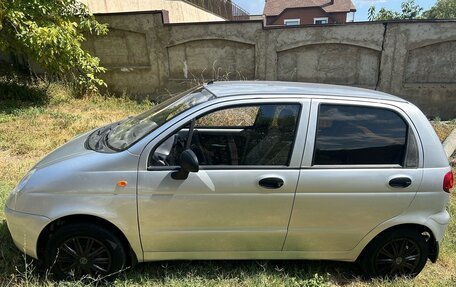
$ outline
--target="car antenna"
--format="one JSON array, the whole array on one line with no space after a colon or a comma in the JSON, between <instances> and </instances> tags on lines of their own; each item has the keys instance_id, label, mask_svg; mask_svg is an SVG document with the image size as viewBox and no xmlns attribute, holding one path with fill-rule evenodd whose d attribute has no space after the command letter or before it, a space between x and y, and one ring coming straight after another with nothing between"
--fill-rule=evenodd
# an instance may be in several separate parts
<instances>
[{"instance_id":1,"label":"car antenna","mask_svg":"<svg viewBox=\"0 0 456 287\"><path fill-rule=\"evenodd\" d=\"M210 85L214 83L214 80L211 80L209 81L205 84Z\"/></svg>"}]
</instances>

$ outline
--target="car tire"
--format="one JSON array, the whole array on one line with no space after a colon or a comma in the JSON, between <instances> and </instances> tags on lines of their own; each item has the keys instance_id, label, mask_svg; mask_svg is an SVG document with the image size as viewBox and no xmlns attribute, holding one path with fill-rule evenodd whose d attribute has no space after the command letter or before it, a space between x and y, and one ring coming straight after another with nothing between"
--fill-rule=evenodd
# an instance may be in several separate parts
<instances>
[{"instance_id":1,"label":"car tire","mask_svg":"<svg viewBox=\"0 0 456 287\"><path fill-rule=\"evenodd\" d=\"M364 251L359 261L362 269L368 278L379 278L410 277L414 277L420 273L424 267L428 259L429 251L425 237L418 231L412 228L405 228L388 231L380 235L372 241Z\"/></svg>"},{"instance_id":2,"label":"car tire","mask_svg":"<svg viewBox=\"0 0 456 287\"><path fill-rule=\"evenodd\" d=\"M112 278L127 266L127 256L125 248L120 239L112 232L100 226L89 224L72 224L65 225L55 231L50 237L46 245L44 262L47 268L55 279L62 280L71 280L84 278L99 279L105 279Z\"/></svg>"}]
</instances>

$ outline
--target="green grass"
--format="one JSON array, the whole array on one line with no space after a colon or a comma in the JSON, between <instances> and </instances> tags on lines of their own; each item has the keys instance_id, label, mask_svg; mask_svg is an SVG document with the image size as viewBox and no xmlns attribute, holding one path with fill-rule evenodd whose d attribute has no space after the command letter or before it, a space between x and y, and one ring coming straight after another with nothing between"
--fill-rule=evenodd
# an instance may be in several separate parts
<instances>
[{"instance_id":1,"label":"green grass","mask_svg":"<svg viewBox=\"0 0 456 287\"><path fill-rule=\"evenodd\" d=\"M150 108L152 104L147 101L139 102L123 97L110 97L97 95L81 96L66 84L39 82L19 85L17 79L0 78L0 208L3 207L8 193L33 164L46 154L76 135L93 128L140 112ZM443 244L439 261L435 265L429 262L421 274L413 280L401 279L390 281L363 281L355 264L336 262L308 261L190 261L144 263L120 275L112 285L120 286L303 286L456 286L456 222L452 219ZM47 279L46 273L24 256L15 248L8 232L2 208L0 212L0 286L87 286L80 282L65 282L57 283ZM449 209L453 217L456 213L456 201L453 196Z\"/></svg>"}]
</instances>

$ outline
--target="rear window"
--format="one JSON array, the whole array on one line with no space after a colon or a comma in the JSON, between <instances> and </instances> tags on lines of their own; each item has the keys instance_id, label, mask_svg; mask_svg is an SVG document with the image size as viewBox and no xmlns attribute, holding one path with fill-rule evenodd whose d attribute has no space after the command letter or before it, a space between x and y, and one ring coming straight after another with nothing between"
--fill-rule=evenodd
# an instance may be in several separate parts
<instances>
[{"instance_id":1,"label":"rear window","mask_svg":"<svg viewBox=\"0 0 456 287\"><path fill-rule=\"evenodd\" d=\"M313 165L399 165L403 166L407 148L408 127L405 121L395 112L390 110L379 108L356 106L322 104L319 109L317 130Z\"/></svg>"}]
</instances>

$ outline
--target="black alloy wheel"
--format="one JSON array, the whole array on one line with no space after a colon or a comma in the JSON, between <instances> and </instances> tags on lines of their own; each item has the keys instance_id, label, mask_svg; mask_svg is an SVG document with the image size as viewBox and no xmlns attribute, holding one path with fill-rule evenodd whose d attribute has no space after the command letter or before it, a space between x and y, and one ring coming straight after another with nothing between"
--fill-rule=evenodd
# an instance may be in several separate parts
<instances>
[{"instance_id":1,"label":"black alloy wheel","mask_svg":"<svg viewBox=\"0 0 456 287\"><path fill-rule=\"evenodd\" d=\"M372 240L362 253L358 261L361 267L368 278L373 278L377 277L386 278L394 278L398 276L405 277L414 277L419 274L424 267L429 256L429 250L427 240L431 240L429 236L425 236L421 231L414 228L405 227L386 231Z\"/></svg>"},{"instance_id":2,"label":"black alloy wheel","mask_svg":"<svg viewBox=\"0 0 456 287\"><path fill-rule=\"evenodd\" d=\"M48 268L56 279L79 279L83 278L102 279L106 279L111 278L125 269L127 261L125 247L116 235L109 230L102 227L90 224L73 224L69 225L65 225L54 232L48 240L45 252L45 263Z\"/></svg>"},{"instance_id":3,"label":"black alloy wheel","mask_svg":"<svg viewBox=\"0 0 456 287\"><path fill-rule=\"evenodd\" d=\"M420 261L421 253L420 249L416 243L406 238L398 239L386 243L378 252L375 259L375 262L378 275L383 276L402 276L414 273Z\"/></svg>"},{"instance_id":4,"label":"black alloy wheel","mask_svg":"<svg viewBox=\"0 0 456 287\"><path fill-rule=\"evenodd\" d=\"M56 264L58 269L65 273L72 274L74 277L79 278L85 275L88 275L92 277L97 276L106 276L111 268L112 264L112 257L106 245L93 237L77 236L67 240L60 245L58 249L58 254L56 260Z\"/></svg>"}]
</instances>

